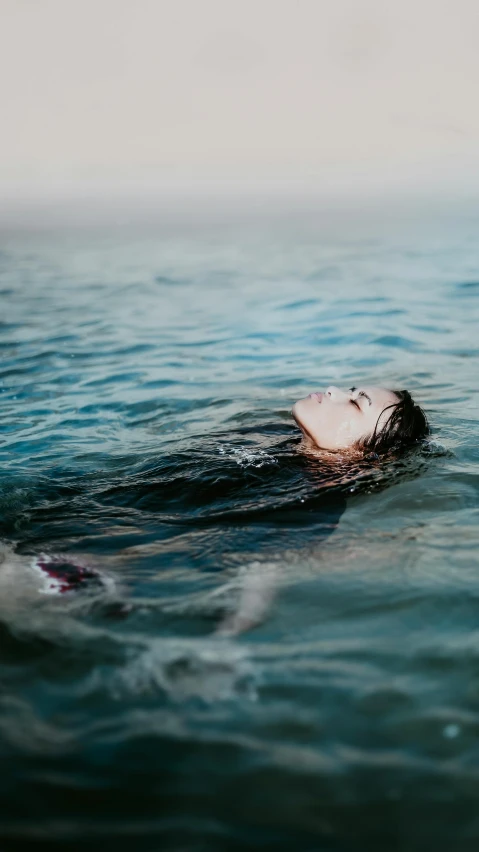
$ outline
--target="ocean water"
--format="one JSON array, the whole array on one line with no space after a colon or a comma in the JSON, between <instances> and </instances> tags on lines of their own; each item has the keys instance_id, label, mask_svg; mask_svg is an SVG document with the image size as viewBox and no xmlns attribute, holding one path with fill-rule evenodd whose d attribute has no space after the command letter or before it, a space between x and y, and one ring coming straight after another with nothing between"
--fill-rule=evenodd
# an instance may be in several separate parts
<instances>
[{"instance_id":1,"label":"ocean water","mask_svg":"<svg viewBox=\"0 0 479 852\"><path fill-rule=\"evenodd\" d=\"M476 216L458 221L327 225L320 219L190 226L164 223L129 230L2 232L0 262L0 755L0 849L232 850L474 850L479 842L479 394L479 248ZM300 453L290 412L293 401L312 390L367 382L408 388L427 411L434 431L429 443L403 459L337 472ZM30 565L39 554L58 555L97 568L106 584L58 596L40 594Z\"/></svg>"}]
</instances>

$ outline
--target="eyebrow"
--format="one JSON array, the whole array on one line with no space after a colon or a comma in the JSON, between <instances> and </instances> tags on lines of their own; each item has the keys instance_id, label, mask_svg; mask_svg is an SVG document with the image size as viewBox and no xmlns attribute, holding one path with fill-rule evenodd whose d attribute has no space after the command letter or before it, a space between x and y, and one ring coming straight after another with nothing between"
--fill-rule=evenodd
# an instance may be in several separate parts
<instances>
[{"instance_id":1,"label":"eyebrow","mask_svg":"<svg viewBox=\"0 0 479 852\"><path fill-rule=\"evenodd\" d=\"M369 395L365 392L361 390L358 395L360 398L360 396L365 397L368 401L370 406L372 405L372 401ZM350 390L352 392L356 391L358 389L355 387L351 387Z\"/></svg>"}]
</instances>

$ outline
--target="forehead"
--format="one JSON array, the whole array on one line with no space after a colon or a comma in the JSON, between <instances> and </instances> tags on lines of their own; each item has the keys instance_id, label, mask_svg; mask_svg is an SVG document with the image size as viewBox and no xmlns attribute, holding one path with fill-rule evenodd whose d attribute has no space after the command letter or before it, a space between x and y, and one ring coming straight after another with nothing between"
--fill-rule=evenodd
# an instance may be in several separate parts
<instances>
[{"instance_id":1,"label":"forehead","mask_svg":"<svg viewBox=\"0 0 479 852\"><path fill-rule=\"evenodd\" d=\"M358 391L363 391L371 398L372 405L382 409L390 405L398 403L398 397L391 390L377 386L362 386L358 386Z\"/></svg>"}]
</instances>

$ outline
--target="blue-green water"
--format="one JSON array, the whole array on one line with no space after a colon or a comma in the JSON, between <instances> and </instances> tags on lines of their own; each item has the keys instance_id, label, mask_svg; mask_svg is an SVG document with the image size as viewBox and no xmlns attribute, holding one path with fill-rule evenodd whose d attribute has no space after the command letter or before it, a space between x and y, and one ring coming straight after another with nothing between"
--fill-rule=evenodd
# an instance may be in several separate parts
<instances>
[{"instance_id":1,"label":"blue-green water","mask_svg":"<svg viewBox=\"0 0 479 852\"><path fill-rule=\"evenodd\" d=\"M473 850L479 841L479 533L478 366L479 248L476 219L450 225L326 228L318 221L212 227L153 226L132 232L3 234L0 261L0 532L3 562L0 566L0 833L3 849L268 850ZM408 388L427 411L434 429L432 444L402 462L361 470L359 480L341 480L299 452L290 412L294 400L328 384L367 383ZM37 553L64 553L98 567L108 578L108 589L54 597L39 594L33 586L28 562ZM233 636L220 628L259 601L266 603L255 627Z\"/></svg>"}]
</instances>

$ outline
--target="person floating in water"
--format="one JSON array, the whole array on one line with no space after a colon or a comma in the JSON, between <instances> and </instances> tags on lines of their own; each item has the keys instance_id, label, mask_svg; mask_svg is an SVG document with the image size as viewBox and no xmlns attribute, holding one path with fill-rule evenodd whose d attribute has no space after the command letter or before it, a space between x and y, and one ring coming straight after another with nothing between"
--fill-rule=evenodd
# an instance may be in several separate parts
<instances>
[{"instance_id":1,"label":"person floating in water","mask_svg":"<svg viewBox=\"0 0 479 852\"><path fill-rule=\"evenodd\" d=\"M325 392L313 392L293 404L292 414L302 433L301 450L312 453L327 464L332 489L325 493L327 535L336 526L345 505L344 496L333 495L335 481L340 482L346 466L349 478L356 476L357 460L372 458L377 465L382 457L393 456L421 442L429 433L428 421L423 411L414 401L407 390L395 391L375 386L353 387L346 391L330 385ZM112 580L100 568L68 555L51 555L41 554L27 560L8 548L0 552L0 580L6 582L14 572L17 577L22 562L30 575L30 585L40 594L67 596L88 589L102 596L102 591L112 593ZM261 621L271 600L275 583L275 568L272 562L262 563L255 561L254 570L246 571L235 611L220 623L219 633L238 633L251 627ZM315 516L319 516L321 509L316 505Z\"/></svg>"},{"instance_id":2,"label":"person floating in water","mask_svg":"<svg viewBox=\"0 0 479 852\"><path fill-rule=\"evenodd\" d=\"M330 385L325 392L313 392L293 405L292 414L302 433L301 449L313 452L318 458L328 462L329 469L339 468L344 476L344 463L355 462L366 456L378 461L389 453L397 454L421 442L429 433L429 425L424 411L416 404L407 390L391 390L376 386L352 387L346 391ZM275 584L275 570L273 562L266 564L256 563L254 570L245 575L236 611L225 619L218 629L220 633L229 635L243 632L261 621L271 601Z\"/></svg>"}]
</instances>

